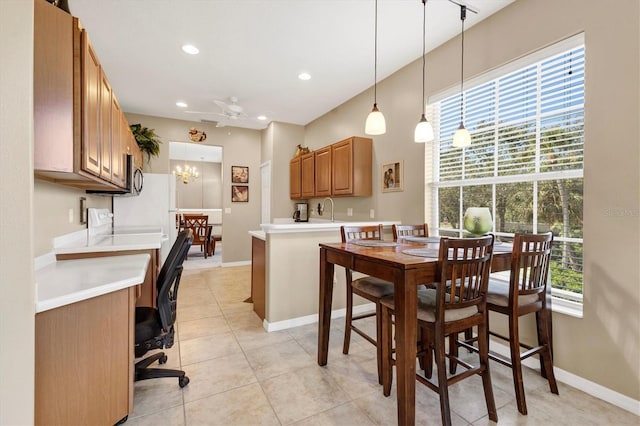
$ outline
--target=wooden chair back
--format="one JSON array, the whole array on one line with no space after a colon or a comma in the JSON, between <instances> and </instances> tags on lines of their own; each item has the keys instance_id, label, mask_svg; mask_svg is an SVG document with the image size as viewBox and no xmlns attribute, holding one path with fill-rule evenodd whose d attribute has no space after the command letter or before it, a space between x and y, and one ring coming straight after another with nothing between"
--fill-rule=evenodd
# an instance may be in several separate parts
<instances>
[{"instance_id":1,"label":"wooden chair back","mask_svg":"<svg viewBox=\"0 0 640 426\"><path fill-rule=\"evenodd\" d=\"M343 243L348 242L352 240L364 239L383 240L383 228L382 223L378 225L364 226L341 226L341 237Z\"/></svg>"},{"instance_id":2,"label":"wooden chair back","mask_svg":"<svg viewBox=\"0 0 640 426\"><path fill-rule=\"evenodd\" d=\"M206 245L207 240L208 226L208 216L200 214L184 214L184 229L191 229L193 233L193 240L192 245Z\"/></svg>"},{"instance_id":3,"label":"wooden chair back","mask_svg":"<svg viewBox=\"0 0 640 426\"><path fill-rule=\"evenodd\" d=\"M534 294L538 294L545 297L553 240L553 235L551 231L543 234L516 234L514 239L510 278L510 303L516 300L516 296L524 296Z\"/></svg>"},{"instance_id":4,"label":"wooden chair back","mask_svg":"<svg viewBox=\"0 0 640 426\"><path fill-rule=\"evenodd\" d=\"M428 227L427 222L423 224L409 225L398 225L394 224L392 225L393 237L394 241L398 241L398 237L407 236L413 236L428 237L429 235Z\"/></svg>"},{"instance_id":5,"label":"wooden chair back","mask_svg":"<svg viewBox=\"0 0 640 426\"><path fill-rule=\"evenodd\" d=\"M456 316L446 312L457 309L476 309L481 314L485 311L487 290L494 243L494 235L490 235L478 238L442 238L440 242L438 269L436 275L440 283L437 287L435 320L445 323L445 317Z\"/></svg>"}]
</instances>

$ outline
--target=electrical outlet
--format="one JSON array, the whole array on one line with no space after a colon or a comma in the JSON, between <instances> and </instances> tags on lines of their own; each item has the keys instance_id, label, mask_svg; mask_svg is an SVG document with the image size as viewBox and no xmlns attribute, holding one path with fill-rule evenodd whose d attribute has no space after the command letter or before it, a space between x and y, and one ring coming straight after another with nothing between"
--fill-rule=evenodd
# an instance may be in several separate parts
<instances>
[{"instance_id":1,"label":"electrical outlet","mask_svg":"<svg viewBox=\"0 0 640 426\"><path fill-rule=\"evenodd\" d=\"M370 218L373 219L375 218L375 213L374 209L370 209Z\"/></svg>"},{"instance_id":2,"label":"electrical outlet","mask_svg":"<svg viewBox=\"0 0 640 426\"><path fill-rule=\"evenodd\" d=\"M353 210L352 208L348 208L347 211L347 216L353 216Z\"/></svg>"},{"instance_id":3,"label":"electrical outlet","mask_svg":"<svg viewBox=\"0 0 640 426\"><path fill-rule=\"evenodd\" d=\"M225 214L231 214L231 208L227 208L229 207L225 208Z\"/></svg>"},{"instance_id":4,"label":"electrical outlet","mask_svg":"<svg viewBox=\"0 0 640 426\"><path fill-rule=\"evenodd\" d=\"M68 221L71 225L73 223L74 217L74 212L73 208L70 208L68 211Z\"/></svg>"}]
</instances>

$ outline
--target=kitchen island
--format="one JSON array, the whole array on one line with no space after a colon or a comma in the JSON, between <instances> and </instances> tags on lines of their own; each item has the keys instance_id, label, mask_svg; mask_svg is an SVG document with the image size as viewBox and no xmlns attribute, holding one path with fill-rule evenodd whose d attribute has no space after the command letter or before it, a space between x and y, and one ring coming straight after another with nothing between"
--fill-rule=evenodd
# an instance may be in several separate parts
<instances>
[{"instance_id":1,"label":"kitchen island","mask_svg":"<svg viewBox=\"0 0 640 426\"><path fill-rule=\"evenodd\" d=\"M253 240L252 246L259 248L252 251L252 264L256 267L252 268L252 298L254 302L254 309L263 320L263 326L266 331L275 331L317 322L319 303L318 293L319 285L319 244L341 242L340 225L361 226L382 224L385 228L385 239L391 240L391 225L401 223L397 221L338 222L314 219L309 222L295 222L289 220L275 220L274 223L261 225L262 230L249 232ZM346 286L344 269L337 267L334 277L333 317L345 316ZM355 297L354 302L354 313L372 309L368 301ZM264 249L260 250L261 242L264 242ZM264 270L260 271L260 265L264 265ZM263 280L255 283L254 279Z\"/></svg>"}]
</instances>

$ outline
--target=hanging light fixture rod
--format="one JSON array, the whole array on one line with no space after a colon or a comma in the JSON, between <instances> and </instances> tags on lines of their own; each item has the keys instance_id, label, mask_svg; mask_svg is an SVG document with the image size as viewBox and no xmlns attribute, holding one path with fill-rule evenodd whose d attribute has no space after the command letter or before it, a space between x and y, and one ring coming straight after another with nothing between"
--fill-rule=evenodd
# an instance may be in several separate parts
<instances>
[{"instance_id":1,"label":"hanging light fixture rod","mask_svg":"<svg viewBox=\"0 0 640 426\"><path fill-rule=\"evenodd\" d=\"M462 7L464 6L466 10L472 12L476 14L478 14L478 11L474 9L464 2L462 2L454 0L447 0L450 2L458 6Z\"/></svg>"}]
</instances>

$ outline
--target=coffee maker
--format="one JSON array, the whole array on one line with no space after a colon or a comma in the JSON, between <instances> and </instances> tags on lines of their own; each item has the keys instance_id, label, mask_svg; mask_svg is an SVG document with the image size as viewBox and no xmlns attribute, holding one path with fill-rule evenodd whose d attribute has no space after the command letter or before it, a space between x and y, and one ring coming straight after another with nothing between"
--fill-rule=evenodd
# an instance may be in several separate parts
<instances>
[{"instance_id":1,"label":"coffee maker","mask_svg":"<svg viewBox=\"0 0 640 426\"><path fill-rule=\"evenodd\" d=\"M296 202L294 211L293 218L296 222L308 222L308 204L306 203L297 203Z\"/></svg>"}]
</instances>

